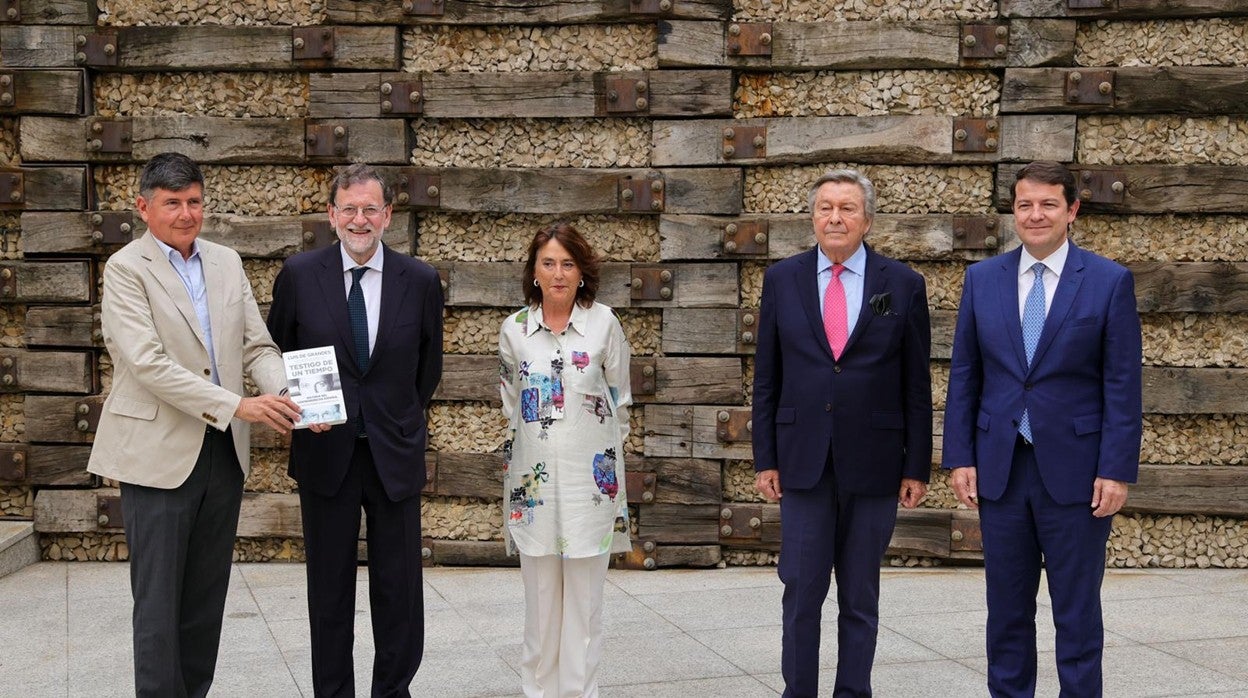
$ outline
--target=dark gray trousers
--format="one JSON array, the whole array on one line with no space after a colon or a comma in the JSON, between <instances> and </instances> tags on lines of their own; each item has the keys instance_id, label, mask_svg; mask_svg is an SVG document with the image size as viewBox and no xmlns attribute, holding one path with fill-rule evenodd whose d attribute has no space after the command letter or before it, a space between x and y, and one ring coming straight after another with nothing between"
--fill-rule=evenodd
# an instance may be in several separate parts
<instances>
[{"instance_id":1,"label":"dark gray trousers","mask_svg":"<svg viewBox=\"0 0 1248 698\"><path fill-rule=\"evenodd\" d=\"M199 457L190 476L181 486L169 490L121 483L121 494L126 536L129 551L133 609L133 635L136 696L199 698L206 695L213 680L242 495L243 478L230 433L207 428ZM156 444L151 457L160 457Z\"/></svg>"}]
</instances>

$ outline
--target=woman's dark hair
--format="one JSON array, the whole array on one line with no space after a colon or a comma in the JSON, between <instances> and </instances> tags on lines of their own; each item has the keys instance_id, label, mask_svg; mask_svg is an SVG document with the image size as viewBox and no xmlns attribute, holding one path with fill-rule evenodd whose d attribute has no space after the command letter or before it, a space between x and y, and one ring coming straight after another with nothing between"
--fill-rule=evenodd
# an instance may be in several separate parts
<instances>
[{"instance_id":1,"label":"woman's dark hair","mask_svg":"<svg viewBox=\"0 0 1248 698\"><path fill-rule=\"evenodd\" d=\"M542 301L542 290L535 282L535 269L539 250L552 240L558 241L569 253L581 274L583 285L576 288L576 302L584 307L590 306L595 299L599 284L600 261L584 237L572 225L561 221L539 231L530 243L523 278L523 291L526 302L531 306L539 305Z\"/></svg>"}]
</instances>

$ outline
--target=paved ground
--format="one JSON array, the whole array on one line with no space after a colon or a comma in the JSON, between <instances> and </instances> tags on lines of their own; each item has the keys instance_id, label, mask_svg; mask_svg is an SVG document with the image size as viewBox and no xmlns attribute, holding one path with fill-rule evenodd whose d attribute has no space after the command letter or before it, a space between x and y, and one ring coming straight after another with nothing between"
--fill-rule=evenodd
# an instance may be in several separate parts
<instances>
[{"instance_id":1,"label":"paved ground","mask_svg":"<svg viewBox=\"0 0 1248 698\"><path fill-rule=\"evenodd\" d=\"M606 596L607 647L602 671L603 697L763 697L779 695L780 586L772 569L731 568L717 570L611 571ZM1106 696L1248 696L1248 571L1112 571L1106 579ZM0 696L132 696L128 569L123 563L41 563L0 579ZM981 569L884 570L881 628L874 679L876 696L985 696L983 570ZM414 696L517 696L522 597L517 569L440 568L426 570L427 652L413 688ZM303 565L237 564L232 581L214 695L271 698L311 695ZM357 622L357 686L367 687L372 651L365 571L361 570ZM1051 628L1041 623L1041 696L1056 696ZM825 690L830 692L835 658L835 625L825 622L823 657ZM824 618L834 617L836 605L829 600Z\"/></svg>"}]
</instances>

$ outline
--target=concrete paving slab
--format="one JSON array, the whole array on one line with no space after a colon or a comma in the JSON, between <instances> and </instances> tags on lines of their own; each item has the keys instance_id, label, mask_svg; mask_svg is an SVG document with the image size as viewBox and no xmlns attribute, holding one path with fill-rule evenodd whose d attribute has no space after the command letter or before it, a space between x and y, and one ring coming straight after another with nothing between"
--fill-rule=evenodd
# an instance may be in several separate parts
<instances>
[{"instance_id":1,"label":"concrete paving slab","mask_svg":"<svg viewBox=\"0 0 1248 698\"><path fill-rule=\"evenodd\" d=\"M503 695L520 691L520 676L487 645L452 647L425 652L420 669L411 687L412 696L434 696L449 698L461 698ZM360 678L369 675L357 673L357 693L361 685L367 686L367 681Z\"/></svg>"},{"instance_id":2,"label":"concrete paving slab","mask_svg":"<svg viewBox=\"0 0 1248 698\"><path fill-rule=\"evenodd\" d=\"M695 593L656 593L634 595L639 601L683 630L688 631L727 628L751 627L774 624L781 617L781 596L777 589L770 587L736 587L725 589L712 589Z\"/></svg>"},{"instance_id":3,"label":"concrete paving slab","mask_svg":"<svg viewBox=\"0 0 1248 698\"><path fill-rule=\"evenodd\" d=\"M602 698L689 698L693 696L710 696L740 698L773 698L780 693L753 677L747 676L685 681L678 681L648 684L602 687L601 692Z\"/></svg>"},{"instance_id":4,"label":"concrete paving slab","mask_svg":"<svg viewBox=\"0 0 1248 698\"><path fill-rule=\"evenodd\" d=\"M1230 595L1221 595L1222 603L1209 603L1216 596L1195 594L1190 596L1168 597L1151 599L1111 600L1103 603L1103 611L1106 623L1118 634L1140 643L1153 643L1241 636L1248 634L1248 603Z\"/></svg>"},{"instance_id":5,"label":"concrete paving slab","mask_svg":"<svg viewBox=\"0 0 1248 698\"><path fill-rule=\"evenodd\" d=\"M1152 570L1148 571L1204 591L1221 592L1248 591L1248 570L1196 569L1194 570Z\"/></svg>"},{"instance_id":6,"label":"concrete paving slab","mask_svg":"<svg viewBox=\"0 0 1248 698\"><path fill-rule=\"evenodd\" d=\"M507 603L523 603L523 588L519 571L513 568L441 568L436 570L430 569L425 571L425 578L438 595L453 606L474 605L493 605Z\"/></svg>"},{"instance_id":7,"label":"concrete paving slab","mask_svg":"<svg viewBox=\"0 0 1248 698\"><path fill-rule=\"evenodd\" d=\"M973 611L985 609L985 589L982 571L976 574L959 569L941 569L937 568L900 571L884 570L881 575L880 605L879 609L881 618L939 612ZM934 587L939 589L939 593L931 593ZM835 586L829 594L835 596Z\"/></svg>"},{"instance_id":8,"label":"concrete paving slab","mask_svg":"<svg viewBox=\"0 0 1248 698\"><path fill-rule=\"evenodd\" d=\"M781 667L781 626L777 624L772 626L694 631L688 633L692 638L711 649L746 673L754 675L775 672ZM943 659L941 655L885 628L881 628L877 638L876 665ZM837 631L835 622L824 622L822 626L822 636L820 646L820 667L835 668L837 661Z\"/></svg>"},{"instance_id":9,"label":"concrete paving slab","mask_svg":"<svg viewBox=\"0 0 1248 698\"><path fill-rule=\"evenodd\" d=\"M744 675L741 670L705 646L684 633L656 634L641 643L632 638L607 638L604 643L603 661L600 670L600 683L604 686L639 684L725 677Z\"/></svg>"},{"instance_id":10,"label":"concrete paving slab","mask_svg":"<svg viewBox=\"0 0 1248 698\"><path fill-rule=\"evenodd\" d=\"M1156 649L1206 668L1215 670L1238 680L1248 682L1248 645L1248 635L1245 636L1212 640L1199 640L1161 643L1150 646Z\"/></svg>"},{"instance_id":11,"label":"concrete paving slab","mask_svg":"<svg viewBox=\"0 0 1248 698\"><path fill-rule=\"evenodd\" d=\"M1175 596L1189 596L1194 593L1193 588L1199 588L1168 575L1161 575L1135 570L1122 570L1106 576L1102 585L1102 600L1117 600L1159 598Z\"/></svg>"},{"instance_id":12,"label":"concrete paving slab","mask_svg":"<svg viewBox=\"0 0 1248 698\"><path fill-rule=\"evenodd\" d=\"M778 590L782 588L775 569L770 567L731 567L722 569L663 569L659 575L649 571L629 570L609 570L607 582L634 596L665 593L694 593L707 591L746 588L771 587Z\"/></svg>"},{"instance_id":13,"label":"concrete paving slab","mask_svg":"<svg viewBox=\"0 0 1248 698\"><path fill-rule=\"evenodd\" d=\"M131 596L129 568L127 564L89 562L89 563L66 564L68 594L71 599L105 599L114 600L120 596L129 600Z\"/></svg>"}]
</instances>

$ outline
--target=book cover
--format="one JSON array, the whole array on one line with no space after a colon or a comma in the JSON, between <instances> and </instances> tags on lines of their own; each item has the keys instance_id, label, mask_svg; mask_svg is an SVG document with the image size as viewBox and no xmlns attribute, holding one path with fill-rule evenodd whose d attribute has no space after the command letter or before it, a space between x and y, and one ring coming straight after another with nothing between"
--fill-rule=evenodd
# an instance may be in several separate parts
<instances>
[{"instance_id":1,"label":"book cover","mask_svg":"<svg viewBox=\"0 0 1248 698\"><path fill-rule=\"evenodd\" d=\"M302 410L301 420L294 424L294 428L305 428L312 424L321 423L334 425L347 422L347 413L334 346L325 346L283 353L289 396Z\"/></svg>"}]
</instances>

